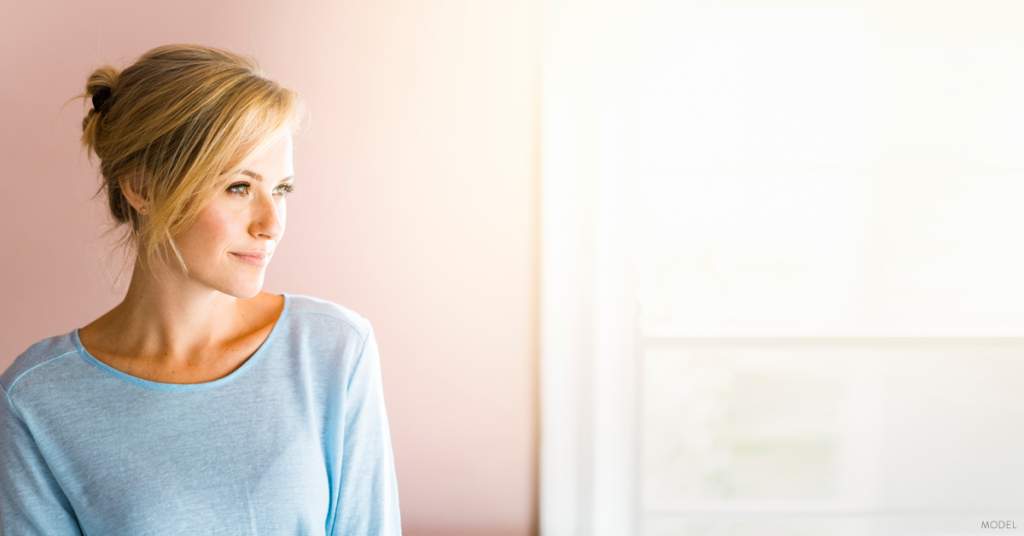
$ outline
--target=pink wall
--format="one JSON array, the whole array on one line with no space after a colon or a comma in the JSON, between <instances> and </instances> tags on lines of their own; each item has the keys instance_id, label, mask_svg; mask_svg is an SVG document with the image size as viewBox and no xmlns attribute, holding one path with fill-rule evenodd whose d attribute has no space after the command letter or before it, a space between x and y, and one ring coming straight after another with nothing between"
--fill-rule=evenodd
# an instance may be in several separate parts
<instances>
[{"instance_id":1,"label":"pink wall","mask_svg":"<svg viewBox=\"0 0 1024 536\"><path fill-rule=\"evenodd\" d=\"M104 206L89 199L97 184L93 168L77 149L81 105L60 106L82 89L87 74L102 61L125 62L154 46L175 42L197 42L258 55L271 75L301 92L310 103L314 125L296 147L297 192L289 209L288 231L268 275L267 290L320 296L350 307L373 320L381 349L406 534L530 534L536 525L536 473L538 2L511 0L260 2L229 0L47 2L6 2L0 24L0 153L4 190L0 201L0 369L34 341L84 325L119 301L120 292L112 288L109 247L101 238Z\"/></svg>"}]
</instances>

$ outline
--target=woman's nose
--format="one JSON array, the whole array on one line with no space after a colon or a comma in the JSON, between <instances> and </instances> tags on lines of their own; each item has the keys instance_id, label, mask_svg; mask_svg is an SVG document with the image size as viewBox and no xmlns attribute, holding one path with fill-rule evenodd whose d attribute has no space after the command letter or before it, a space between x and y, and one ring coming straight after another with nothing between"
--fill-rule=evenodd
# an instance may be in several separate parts
<instances>
[{"instance_id":1,"label":"woman's nose","mask_svg":"<svg viewBox=\"0 0 1024 536\"><path fill-rule=\"evenodd\" d=\"M266 239L277 240L283 232L285 223L285 217L283 199L281 203L271 195L259 196L254 209L253 220L251 226L251 233L255 236Z\"/></svg>"}]
</instances>

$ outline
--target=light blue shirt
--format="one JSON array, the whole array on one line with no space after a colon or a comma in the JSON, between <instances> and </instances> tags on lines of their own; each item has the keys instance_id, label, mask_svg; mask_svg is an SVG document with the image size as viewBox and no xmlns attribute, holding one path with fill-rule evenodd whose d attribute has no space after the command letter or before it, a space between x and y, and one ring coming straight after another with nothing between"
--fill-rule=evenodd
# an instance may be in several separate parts
<instances>
[{"instance_id":1,"label":"light blue shirt","mask_svg":"<svg viewBox=\"0 0 1024 536\"><path fill-rule=\"evenodd\" d=\"M75 332L40 341L18 357L0 378L4 400L0 414L0 512L4 535L18 535L400 535L400 521L396 478L382 390L378 350L369 321L333 303L308 297L286 295L283 313L262 347L238 369L220 380L198 384L167 384L142 380L109 367L87 353Z\"/></svg>"}]
</instances>

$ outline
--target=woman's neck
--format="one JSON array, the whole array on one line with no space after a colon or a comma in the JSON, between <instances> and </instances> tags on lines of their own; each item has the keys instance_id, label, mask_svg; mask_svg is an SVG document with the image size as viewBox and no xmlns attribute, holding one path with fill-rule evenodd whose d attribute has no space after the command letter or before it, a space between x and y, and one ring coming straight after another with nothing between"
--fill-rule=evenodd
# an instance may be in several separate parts
<instances>
[{"instance_id":1,"label":"woman's neck","mask_svg":"<svg viewBox=\"0 0 1024 536\"><path fill-rule=\"evenodd\" d=\"M228 295L177 274L162 274L158 276L136 264L126 296L120 304L103 316L80 330L79 335L85 347L94 357L119 370L146 379L171 383L196 383L222 377L235 369L263 343L283 309L283 297L263 292L252 298L240 298Z\"/></svg>"}]
</instances>

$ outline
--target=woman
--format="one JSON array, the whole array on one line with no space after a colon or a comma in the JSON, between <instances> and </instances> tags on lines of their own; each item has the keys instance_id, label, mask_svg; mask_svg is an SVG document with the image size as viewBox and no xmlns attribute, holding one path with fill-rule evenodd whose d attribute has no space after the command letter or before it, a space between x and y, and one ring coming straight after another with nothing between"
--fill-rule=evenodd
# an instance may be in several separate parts
<instances>
[{"instance_id":1,"label":"woman","mask_svg":"<svg viewBox=\"0 0 1024 536\"><path fill-rule=\"evenodd\" d=\"M0 512L4 534L188 535L200 534L335 535L400 534L396 480L381 385L378 351L370 324L356 313L324 300L261 292L265 269L284 233L286 200L293 183L291 135L303 110L299 96L265 77L251 60L209 47L166 46L152 50L122 72L106 65L89 76L86 93L93 106L84 120L83 145L99 157L104 192L114 219L124 226L136 258L125 301L86 327L33 344L0 378L4 399L0 419Z\"/></svg>"}]
</instances>

